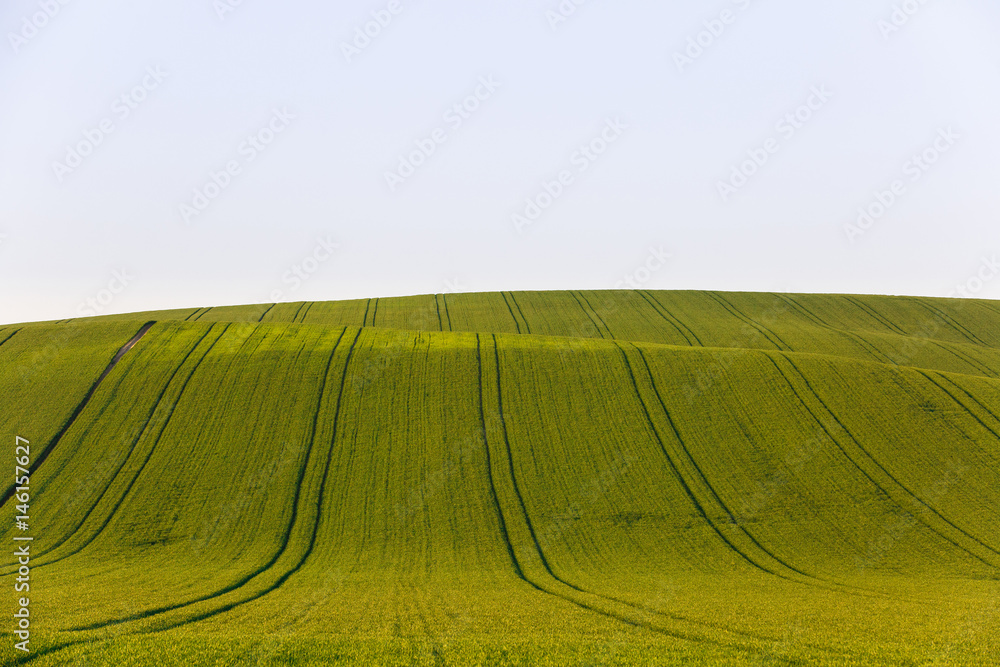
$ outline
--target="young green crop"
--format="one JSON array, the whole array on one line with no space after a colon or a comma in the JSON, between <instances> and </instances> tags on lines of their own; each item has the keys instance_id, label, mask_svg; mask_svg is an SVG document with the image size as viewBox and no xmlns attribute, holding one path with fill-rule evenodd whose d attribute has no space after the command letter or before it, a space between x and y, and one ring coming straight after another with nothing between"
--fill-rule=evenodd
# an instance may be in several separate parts
<instances>
[{"instance_id":1,"label":"young green crop","mask_svg":"<svg viewBox=\"0 0 1000 667\"><path fill-rule=\"evenodd\" d=\"M998 665L1000 626L1000 315L996 303L932 299L684 292L497 292L492 293L212 308L0 328L0 424L48 453L32 472L32 655L15 652L12 624L0 625L4 663L57 664L710 665ZM11 551L0 558L0 585L10 591L19 566ZM0 536L9 545L18 531L6 520Z\"/></svg>"}]
</instances>

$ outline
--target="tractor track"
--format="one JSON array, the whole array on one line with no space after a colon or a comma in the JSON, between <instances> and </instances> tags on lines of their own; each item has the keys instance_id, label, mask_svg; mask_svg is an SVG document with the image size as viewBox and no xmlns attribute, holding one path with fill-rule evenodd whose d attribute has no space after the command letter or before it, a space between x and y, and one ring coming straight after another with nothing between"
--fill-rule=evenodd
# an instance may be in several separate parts
<instances>
[{"instance_id":1,"label":"tractor track","mask_svg":"<svg viewBox=\"0 0 1000 667\"><path fill-rule=\"evenodd\" d=\"M789 304L793 309L797 310L818 325L839 334L844 336L853 341L868 353L889 365L896 366L897 364L860 335L854 332L837 328L826 322L806 307L788 296L780 294L774 293L774 295Z\"/></svg>"},{"instance_id":2,"label":"tractor track","mask_svg":"<svg viewBox=\"0 0 1000 667\"><path fill-rule=\"evenodd\" d=\"M686 342L688 346L693 346L691 340L685 332L674 319L672 316L668 317L668 313L661 311L658 302L654 301L640 290L634 290L642 299L648 303L655 313L672 327Z\"/></svg>"},{"instance_id":3,"label":"tractor track","mask_svg":"<svg viewBox=\"0 0 1000 667\"><path fill-rule=\"evenodd\" d=\"M786 343L771 329L757 322L745 315L730 302L719 294L715 292L706 292L707 295L715 301L732 315L736 317L744 323L757 331L766 339L780 351L792 351L792 348Z\"/></svg>"},{"instance_id":4,"label":"tractor track","mask_svg":"<svg viewBox=\"0 0 1000 667\"><path fill-rule=\"evenodd\" d=\"M520 323L511 306L505 293L501 291L500 293L508 309L512 319L514 321L517 333L528 333L526 332L522 332Z\"/></svg>"},{"instance_id":5,"label":"tractor track","mask_svg":"<svg viewBox=\"0 0 1000 667\"><path fill-rule=\"evenodd\" d=\"M604 319L596 309L592 305L590 301L582 291L577 291L579 296L587 305L587 306L600 323L600 324L607 333L607 338L613 340L617 339L616 338Z\"/></svg>"},{"instance_id":6,"label":"tractor track","mask_svg":"<svg viewBox=\"0 0 1000 667\"><path fill-rule=\"evenodd\" d=\"M214 609L199 613L194 616L142 631L145 634L165 631L173 628L192 624L231 610L259 599L278 589L292 576L302 568L314 550L317 539L319 523L322 515L323 498L331 461L332 453L336 440L340 411L350 362L356 345L361 333L359 328L347 353L341 378L334 412L332 432L322 475L318 487L318 496L315 503L316 511L311 530L308 546L296 564L279 577L279 579L263 590L245 599L232 601ZM331 355L331 360L339 346L340 338ZM282 553L287 549L288 539L282 547ZM215 594L205 599L217 598L221 594ZM278 561L276 556L273 560Z\"/></svg>"},{"instance_id":7,"label":"tractor track","mask_svg":"<svg viewBox=\"0 0 1000 667\"><path fill-rule=\"evenodd\" d=\"M995 554L1000 554L957 526L907 488L867 451L863 448L855 437L825 403L799 368L785 355L781 355L801 379L810 393L821 407L831 418L838 428L852 442L862 458L872 466L874 471L880 471L896 489L897 493L892 493L869 472L855 457L850 455L839 438L835 437L811 407L805 402L792 381L771 355L767 355L801 403L850 463L862 473L890 502L908 511L904 503L895 496L900 494L911 500L914 511L912 515L929 530L990 568L999 569L996 563L992 563L970 550L968 546L960 544L952 537L944 534L941 529L930 524L925 517L927 513L918 508L922 507L937 517L945 524L966 538L975 542Z\"/></svg>"},{"instance_id":8,"label":"tractor track","mask_svg":"<svg viewBox=\"0 0 1000 667\"><path fill-rule=\"evenodd\" d=\"M15 329L12 333L1 341L0 342L0 346L4 345L6 343L18 333L22 329Z\"/></svg>"},{"instance_id":9,"label":"tractor track","mask_svg":"<svg viewBox=\"0 0 1000 667\"><path fill-rule=\"evenodd\" d=\"M97 499L90 507L79 522L66 534L54 544L39 553L39 559L52 552L73 537L94 511L114 483L121 471L131 458L136 446L149 425L167 390L175 377L190 356L210 332L210 327L195 343L188 351L172 373L157 396L148 412L141 428L137 429L128 451L123 458L121 463L109 479L107 484ZM35 567L41 567L50 563L49 562L41 562Z\"/></svg>"},{"instance_id":10,"label":"tractor track","mask_svg":"<svg viewBox=\"0 0 1000 667\"><path fill-rule=\"evenodd\" d=\"M970 330L949 315L938 309L920 300L915 301L915 302L941 320L968 340L972 344L990 348L991 346L977 336Z\"/></svg>"},{"instance_id":11,"label":"tractor track","mask_svg":"<svg viewBox=\"0 0 1000 667\"><path fill-rule=\"evenodd\" d=\"M893 333L909 337L910 335L879 313L872 307L864 303L855 297L844 295L844 299L858 308L867 314L873 319L888 329Z\"/></svg>"},{"instance_id":12,"label":"tractor track","mask_svg":"<svg viewBox=\"0 0 1000 667\"><path fill-rule=\"evenodd\" d=\"M259 317L258 322L259 323L263 322L265 316L277 305L276 303L272 303Z\"/></svg>"},{"instance_id":13,"label":"tractor track","mask_svg":"<svg viewBox=\"0 0 1000 667\"><path fill-rule=\"evenodd\" d=\"M953 346L959 344L942 342L934 339L928 339L929 342L962 361L969 366L978 371L985 377L993 379L997 379L997 372L993 370L967 353L957 349L953 349Z\"/></svg>"},{"instance_id":14,"label":"tractor track","mask_svg":"<svg viewBox=\"0 0 1000 667\"><path fill-rule=\"evenodd\" d=\"M440 305L438 297L440 295L436 294L434 296L437 317L439 324L439 331L444 331Z\"/></svg>"},{"instance_id":15,"label":"tractor track","mask_svg":"<svg viewBox=\"0 0 1000 667\"><path fill-rule=\"evenodd\" d=\"M942 379L945 380L964 394L971 400L977 404L983 411L991 416L996 421L1000 424L1000 417L987 406L949 377L939 372L935 374ZM943 390L957 403L965 410L971 414L980 424L1000 440L1000 433L996 430L990 427L969 409L965 404L939 384L934 382ZM929 373L921 370L920 372L926 377L933 382L935 381L930 377Z\"/></svg>"},{"instance_id":16,"label":"tractor track","mask_svg":"<svg viewBox=\"0 0 1000 667\"><path fill-rule=\"evenodd\" d=\"M685 331L697 342L698 346L705 347L704 343L701 340L690 327L672 313L656 296L651 290L638 290L638 292L654 305L654 309L676 326L681 328Z\"/></svg>"},{"instance_id":17,"label":"tractor track","mask_svg":"<svg viewBox=\"0 0 1000 667\"><path fill-rule=\"evenodd\" d=\"M160 422L160 428L150 445L149 451L122 495L115 503L97 530L81 545L69 553L40 564L36 567L51 565L77 554L91 544L107 527L125 501L153 454L188 384L202 362L212 350L214 346L225 334L230 325L227 324L217 338L207 348L201 358L196 362L181 386L176 398L168 413ZM142 431L137 435L128 453L97 501L86 514L84 518L71 533L44 553L50 553L71 538L90 515L113 485L119 474L131 458L134 450L150 422L155 411L174 378L194 351L211 331L213 324L189 352L171 376L161 392L147 418Z\"/></svg>"},{"instance_id":18,"label":"tractor track","mask_svg":"<svg viewBox=\"0 0 1000 667\"><path fill-rule=\"evenodd\" d=\"M316 302L306 302L304 305L304 309L302 312L301 318L298 323L305 324L308 313L315 303Z\"/></svg>"},{"instance_id":19,"label":"tractor track","mask_svg":"<svg viewBox=\"0 0 1000 667\"><path fill-rule=\"evenodd\" d=\"M632 626L641 627L660 634L692 642L710 644L755 654L758 650L736 641L724 641L693 632L673 630L651 622L646 617L633 617L636 612L647 614L651 613L673 620L718 630L718 627L640 606L625 600L585 589L566 580L555 573L539 542L518 483L503 410L499 352L496 335L492 334L492 343L496 377L497 407L497 426L506 451L506 465L498 464L501 468L505 468L504 476L509 480L516 499L517 511L530 536L531 545L546 574L556 585L536 581L526 573L525 568L519 561L511 539L506 518L497 494L488 434L486 428L484 402L480 402L484 440L489 471L491 495L511 562L518 577L540 592L556 597L593 613L610 618ZM603 608L573 593L558 592L559 584L581 595L602 599L626 607L630 613ZM480 365L480 389L482 389L482 359L481 346L477 344L477 355ZM726 629L730 633L760 640L757 635Z\"/></svg>"},{"instance_id":20,"label":"tractor track","mask_svg":"<svg viewBox=\"0 0 1000 667\"><path fill-rule=\"evenodd\" d=\"M292 515L287 525L281 546L267 563L222 589L206 595L180 603L164 606L122 618L66 629L72 632L81 632L148 618L198 603L214 599L243 587L252 580L270 570L288 549L292 532L298 519L302 485L315 449L315 437L321 408L333 359L348 329L344 328L331 349L318 396L307 453L299 472L292 503ZM308 556L315 541L319 517L322 486L325 482L326 476L324 472L310 546L296 567L286 573L271 587L248 599L235 601L215 610L210 610L194 617L153 629L141 631L145 633L164 630L207 618L263 596L280 586L299 568ZM359 328L347 356L341 382L341 392L338 396L337 405L338 414L348 364L355 345L361 332ZM336 433L336 419L335 415L334 434L331 439L331 450ZM329 468L329 457L325 471Z\"/></svg>"},{"instance_id":21,"label":"tractor track","mask_svg":"<svg viewBox=\"0 0 1000 667\"><path fill-rule=\"evenodd\" d=\"M583 302L577 294L577 293L573 291L568 292L572 296L586 316L591 322L596 332L597 332L601 339L606 339L604 332L598 324L591 312L585 307Z\"/></svg>"},{"instance_id":22,"label":"tractor track","mask_svg":"<svg viewBox=\"0 0 1000 667\"><path fill-rule=\"evenodd\" d=\"M524 313L516 299L515 295L513 291L509 291L510 299L514 306L517 310L520 315L521 319L524 323L525 327L525 331L527 334L531 334L530 326Z\"/></svg>"},{"instance_id":23,"label":"tractor track","mask_svg":"<svg viewBox=\"0 0 1000 667\"><path fill-rule=\"evenodd\" d=\"M86 407L94 394L103 381L116 366L123 356L148 332L155 322L146 322L132 338L121 347L98 378L92 385L81 401L71 414L69 418L43 449L41 453L29 467L29 475L33 476L49 456ZM14 493L15 485L11 484L0 500L0 507L5 506Z\"/></svg>"},{"instance_id":24,"label":"tractor track","mask_svg":"<svg viewBox=\"0 0 1000 667\"><path fill-rule=\"evenodd\" d=\"M800 584L818 586L811 582L804 582L791 575L780 572L778 567L766 565L758 561L767 559L754 558L734 544L710 517L703 502L699 499L691 484L680 471L680 467L671 455L653 419L648 405L639 388L633 364L623 346L616 343L623 358L635 391L647 420L672 470L699 514L730 549L751 565L768 574ZM708 481L706 476L692 456L668 411L653 377L648 360L640 348L633 344L632 346L638 354L645 368L645 376L653 390L661 410L680 448L680 454L693 469L710 496L709 501L724 513L731 525L735 525L754 547L776 563L782 568L807 579L829 585L836 585L804 572L786 562L766 548L744 527L737 522L731 511ZM838 592L844 592L840 589L829 588Z\"/></svg>"},{"instance_id":25,"label":"tractor track","mask_svg":"<svg viewBox=\"0 0 1000 667\"><path fill-rule=\"evenodd\" d=\"M445 313L445 317L448 323L449 331L454 331L453 327L452 322L450 315L450 310L447 303L447 294L442 293L441 297L442 297L441 301L444 306Z\"/></svg>"}]
</instances>

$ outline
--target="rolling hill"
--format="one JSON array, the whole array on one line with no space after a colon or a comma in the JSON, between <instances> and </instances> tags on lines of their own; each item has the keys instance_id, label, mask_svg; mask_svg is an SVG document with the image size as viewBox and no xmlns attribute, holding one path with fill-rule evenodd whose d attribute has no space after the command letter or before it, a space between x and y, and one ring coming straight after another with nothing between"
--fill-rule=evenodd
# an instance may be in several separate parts
<instances>
[{"instance_id":1,"label":"rolling hill","mask_svg":"<svg viewBox=\"0 0 1000 667\"><path fill-rule=\"evenodd\" d=\"M15 622L0 624L6 664L59 665L472 665L1000 665L1000 303L979 300L641 290L462 294L188 309L0 327L0 428L13 456L17 436L30 442L30 531L16 528L18 491L11 476L3 484L3 542L30 534L30 654L16 650ZM0 575L14 611L19 563L12 546L0 560Z\"/></svg>"}]
</instances>

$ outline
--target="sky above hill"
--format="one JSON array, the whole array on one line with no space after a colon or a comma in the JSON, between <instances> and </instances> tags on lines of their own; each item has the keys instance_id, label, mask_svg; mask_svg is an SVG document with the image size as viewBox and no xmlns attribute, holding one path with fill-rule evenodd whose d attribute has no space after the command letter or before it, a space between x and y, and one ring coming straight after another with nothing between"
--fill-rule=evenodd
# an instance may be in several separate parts
<instances>
[{"instance_id":1,"label":"sky above hill","mask_svg":"<svg viewBox=\"0 0 1000 667\"><path fill-rule=\"evenodd\" d=\"M9 0L0 9L0 323L177 307L490 290L649 288L1000 297L1000 122L1000 6L991 0L846 0L816 4L789 0L488 2L384 0L346 3L190 0L154 4L115 1Z\"/></svg>"}]
</instances>

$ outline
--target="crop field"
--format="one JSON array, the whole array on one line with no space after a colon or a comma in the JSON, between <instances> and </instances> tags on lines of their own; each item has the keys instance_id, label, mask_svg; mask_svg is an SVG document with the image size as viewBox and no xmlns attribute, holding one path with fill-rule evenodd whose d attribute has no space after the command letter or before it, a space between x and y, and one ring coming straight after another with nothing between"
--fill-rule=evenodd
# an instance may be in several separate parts
<instances>
[{"instance_id":1,"label":"crop field","mask_svg":"<svg viewBox=\"0 0 1000 667\"><path fill-rule=\"evenodd\" d=\"M183 309L0 327L0 424L13 473L16 437L30 442L30 529L17 528L19 492L12 474L2 481L0 583L10 612L0 626L2 664L59 665L912 665L1000 665L1000 303L966 299L639 290L458 294ZM18 597L30 597L30 652L16 650ZM30 535L30 592L14 593L23 571L14 550Z\"/></svg>"}]
</instances>

